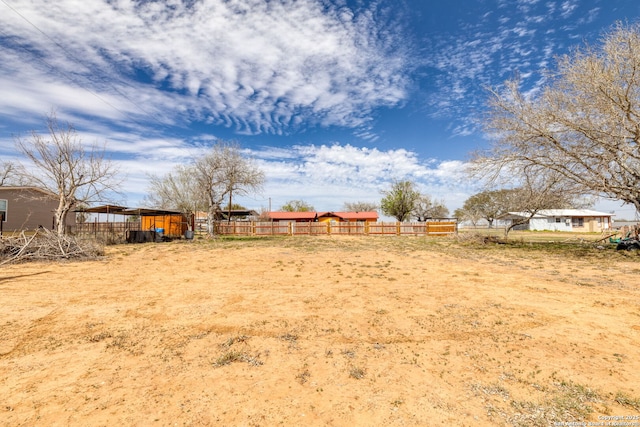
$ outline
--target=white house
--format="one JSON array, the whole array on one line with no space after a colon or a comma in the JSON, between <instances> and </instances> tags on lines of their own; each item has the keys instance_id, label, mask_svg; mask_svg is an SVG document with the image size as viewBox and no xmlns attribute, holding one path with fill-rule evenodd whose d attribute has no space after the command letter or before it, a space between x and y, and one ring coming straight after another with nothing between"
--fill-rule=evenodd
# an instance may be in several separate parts
<instances>
[{"instance_id":1,"label":"white house","mask_svg":"<svg viewBox=\"0 0 640 427\"><path fill-rule=\"evenodd\" d=\"M534 231L544 231L542 230L555 231L590 232L601 232L605 230L609 230L613 229L612 218L614 214L585 209L551 209L538 211L522 228ZM524 212L509 212L509 214L500 219L515 220L524 218L528 218L531 214Z\"/></svg>"}]
</instances>

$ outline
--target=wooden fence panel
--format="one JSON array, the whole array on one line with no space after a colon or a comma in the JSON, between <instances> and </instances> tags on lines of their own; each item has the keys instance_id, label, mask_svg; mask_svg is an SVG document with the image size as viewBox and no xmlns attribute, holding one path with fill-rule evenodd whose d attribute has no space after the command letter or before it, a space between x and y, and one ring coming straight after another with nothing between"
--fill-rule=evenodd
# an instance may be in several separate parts
<instances>
[{"instance_id":1,"label":"wooden fence panel","mask_svg":"<svg viewBox=\"0 0 640 427\"><path fill-rule=\"evenodd\" d=\"M400 223L399 228L399 235L426 235L426 223Z\"/></svg>"},{"instance_id":2,"label":"wooden fence panel","mask_svg":"<svg viewBox=\"0 0 640 427\"><path fill-rule=\"evenodd\" d=\"M312 229L311 224L311 222L291 222L290 224L291 230L291 234L294 235L307 235L311 234Z\"/></svg>"},{"instance_id":3,"label":"wooden fence panel","mask_svg":"<svg viewBox=\"0 0 640 427\"><path fill-rule=\"evenodd\" d=\"M218 234L225 235L250 236L255 234L254 226L254 222L226 221L216 222L216 231Z\"/></svg>"},{"instance_id":4,"label":"wooden fence panel","mask_svg":"<svg viewBox=\"0 0 640 427\"><path fill-rule=\"evenodd\" d=\"M330 228L330 233L336 235L364 235L366 231L365 222L332 222L329 224Z\"/></svg>"},{"instance_id":5,"label":"wooden fence panel","mask_svg":"<svg viewBox=\"0 0 640 427\"><path fill-rule=\"evenodd\" d=\"M292 235L327 235L329 231L328 230L328 226L326 222L291 222L291 231Z\"/></svg>"},{"instance_id":6,"label":"wooden fence panel","mask_svg":"<svg viewBox=\"0 0 640 427\"><path fill-rule=\"evenodd\" d=\"M369 223L368 226L369 229L368 234L373 235L398 235L398 227L397 223L381 222L377 222L375 223Z\"/></svg>"},{"instance_id":7,"label":"wooden fence panel","mask_svg":"<svg viewBox=\"0 0 640 427\"><path fill-rule=\"evenodd\" d=\"M255 222L254 225L254 235L258 236L279 235L290 235L290 227L288 223L270 222Z\"/></svg>"},{"instance_id":8,"label":"wooden fence panel","mask_svg":"<svg viewBox=\"0 0 640 427\"><path fill-rule=\"evenodd\" d=\"M329 234L329 230L328 223L324 222L311 222L310 225L310 234L315 235L325 235Z\"/></svg>"},{"instance_id":9,"label":"wooden fence panel","mask_svg":"<svg viewBox=\"0 0 640 427\"><path fill-rule=\"evenodd\" d=\"M457 221L441 221L439 222L427 222L427 234L453 234L457 232Z\"/></svg>"}]
</instances>

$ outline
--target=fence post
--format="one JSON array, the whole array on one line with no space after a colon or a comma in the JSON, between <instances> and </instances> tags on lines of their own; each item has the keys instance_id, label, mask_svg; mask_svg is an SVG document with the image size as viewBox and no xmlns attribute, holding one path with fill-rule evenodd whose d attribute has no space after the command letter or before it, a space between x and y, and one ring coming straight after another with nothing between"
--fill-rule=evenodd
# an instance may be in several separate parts
<instances>
[{"instance_id":1,"label":"fence post","mask_svg":"<svg viewBox=\"0 0 640 427\"><path fill-rule=\"evenodd\" d=\"M288 225L288 234L291 236L293 236L293 222L289 222Z\"/></svg>"},{"instance_id":2,"label":"fence post","mask_svg":"<svg viewBox=\"0 0 640 427\"><path fill-rule=\"evenodd\" d=\"M398 235L398 237L401 233L401 223L397 221L396 224L396 235Z\"/></svg>"}]
</instances>

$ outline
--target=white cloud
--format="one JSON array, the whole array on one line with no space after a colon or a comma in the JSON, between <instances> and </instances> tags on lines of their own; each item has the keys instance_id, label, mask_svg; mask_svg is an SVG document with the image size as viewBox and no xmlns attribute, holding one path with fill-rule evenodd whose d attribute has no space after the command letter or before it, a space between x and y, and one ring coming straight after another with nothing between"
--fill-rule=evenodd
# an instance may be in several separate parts
<instances>
[{"instance_id":1,"label":"white cloud","mask_svg":"<svg viewBox=\"0 0 640 427\"><path fill-rule=\"evenodd\" d=\"M201 120L232 127L246 133L281 133L296 126L302 117L310 123L356 127L366 124L373 108L401 103L407 96L408 55L401 42L402 30L372 9L353 10L314 0L242 1L205 0L196 2L140 2L132 0L79 2L71 0L33 0L0 4L0 25L4 29L1 73L7 81L22 82L15 85L2 85L8 89L0 101L0 111L42 113L42 106L33 104L29 91L33 91L52 105L110 119L129 120L129 115L166 120L176 115L185 120ZM136 79L146 76L147 82L141 85Z\"/></svg>"},{"instance_id":2,"label":"white cloud","mask_svg":"<svg viewBox=\"0 0 640 427\"><path fill-rule=\"evenodd\" d=\"M561 16L564 18L569 18L573 13L578 6L577 1L573 0L566 0L568 1L564 1L561 5Z\"/></svg>"},{"instance_id":3,"label":"white cloud","mask_svg":"<svg viewBox=\"0 0 640 427\"><path fill-rule=\"evenodd\" d=\"M340 210L346 201L359 201L380 202L381 190L389 187L393 179L408 179L416 183L421 191L435 198L444 200L452 210L461 205L464 199L458 200L470 191L461 175L464 164L458 161L440 161L432 159L420 159L416 153L402 149L384 151L374 148L336 144L329 146L299 145L288 148L263 147L259 149L244 150L266 174L266 183L263 193L242 198L237 201L251 208L268 207L269 198L274 209L293 199L303 199L321 210ZM197 152L193 146L177 139L158 140L122 134L119 139L109 141L108 154L117 165L124 180L123 191L126 205L134 207L142 204L147 191L149 174L162 175L169 172L177 165L189 162ZM95 139L98 135L83 133L80 137L85 141Z\"/></svg>"},{"instance_id":4,"label":"white cloud","mask_svg":"<svg viewBox=\"0 0 640 427\"><path fill-rule=\"evenodd\" d=\"M422 191L446 202L453 188L464 188L459 193L464 193L465 185L461 185L461 172L464 165L458 161L438 161L430 159L420 159L417 154L403 149L383 151L375 148L360 148L349 145L334 144L330 146L299 145L286 151L287 155L281 157L277 155L279 150L266 149L251 152L266 173L267 181L262 202L270 198L274 209L293 199L302 199L310 203L320 210L339 210L347 201L360 201L379 202L381 198L381 190L389 187L393 179L408 179L416 183ZM457 204L457 199L449 201ZM254 199L248 198L249 204Z\"/></svg>"},{"instance_id":5,"label":"white cloud","mask_svg":"<svg viewBox=\"0 0 640 427\"><path fill-rule=\"evenodd\" d=\"M481 19L461 22L461 26L469 27L465 32L456 31L434 34L425 59L427 66L438 71L434 78L437 82L433 91L426 96L430 116L438 119L455 117L453 126L456 136L479 132L472 116L486 108L487 93L483 88L489 86L496 87L519 73L526 86L538 87L542 83L541 68L549 65L554 55L561 53L570 47L562 42L575 35L583 40L586 34L584 26L595 19L599 12L598 8L587 9L576 0L567 0L560 2L536 0L520 0L516 2L498 1L499 13L482 15ZM586 17L576 20L576 16L583 12Z\"/></svg>"}]
</instances>

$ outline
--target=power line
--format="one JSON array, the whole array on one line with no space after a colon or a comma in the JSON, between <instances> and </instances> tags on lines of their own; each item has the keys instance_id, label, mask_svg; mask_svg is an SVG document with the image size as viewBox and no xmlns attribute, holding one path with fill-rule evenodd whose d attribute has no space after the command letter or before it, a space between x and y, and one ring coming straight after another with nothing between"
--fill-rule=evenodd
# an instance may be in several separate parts
<instances>
[{"instance_id":1,"label":"power line","mask_svg":"<svg viewBox=\"0 0 640 427\"><path fill-rule=\"evenodd\" d=\"M36 57L36 59L47 65L51 69L68 79L79 87L85 90L106 105L125 116L127 116L126 112L121 110L109 102L97 93L85 86L78 80L68 73L57 68L42 58ZM26 17L4 0L0 0L4 4L11 10L41 34L61 49L71 60L84 67L87 66L62 45L43 31ZM124 98L153 121L165 127L165 124L156 119L152 114L148 112L142 107L135 102L106 79L105 82L117 93ZM32 56L35 56L25 47L18 44L18 47ZM131 120L141 126L145 126L132 117ZM0 30L5 36L9 37L11 36L1 29ZM130 87L126 82L122 82Z\"/></svg>"}]
</instances>

